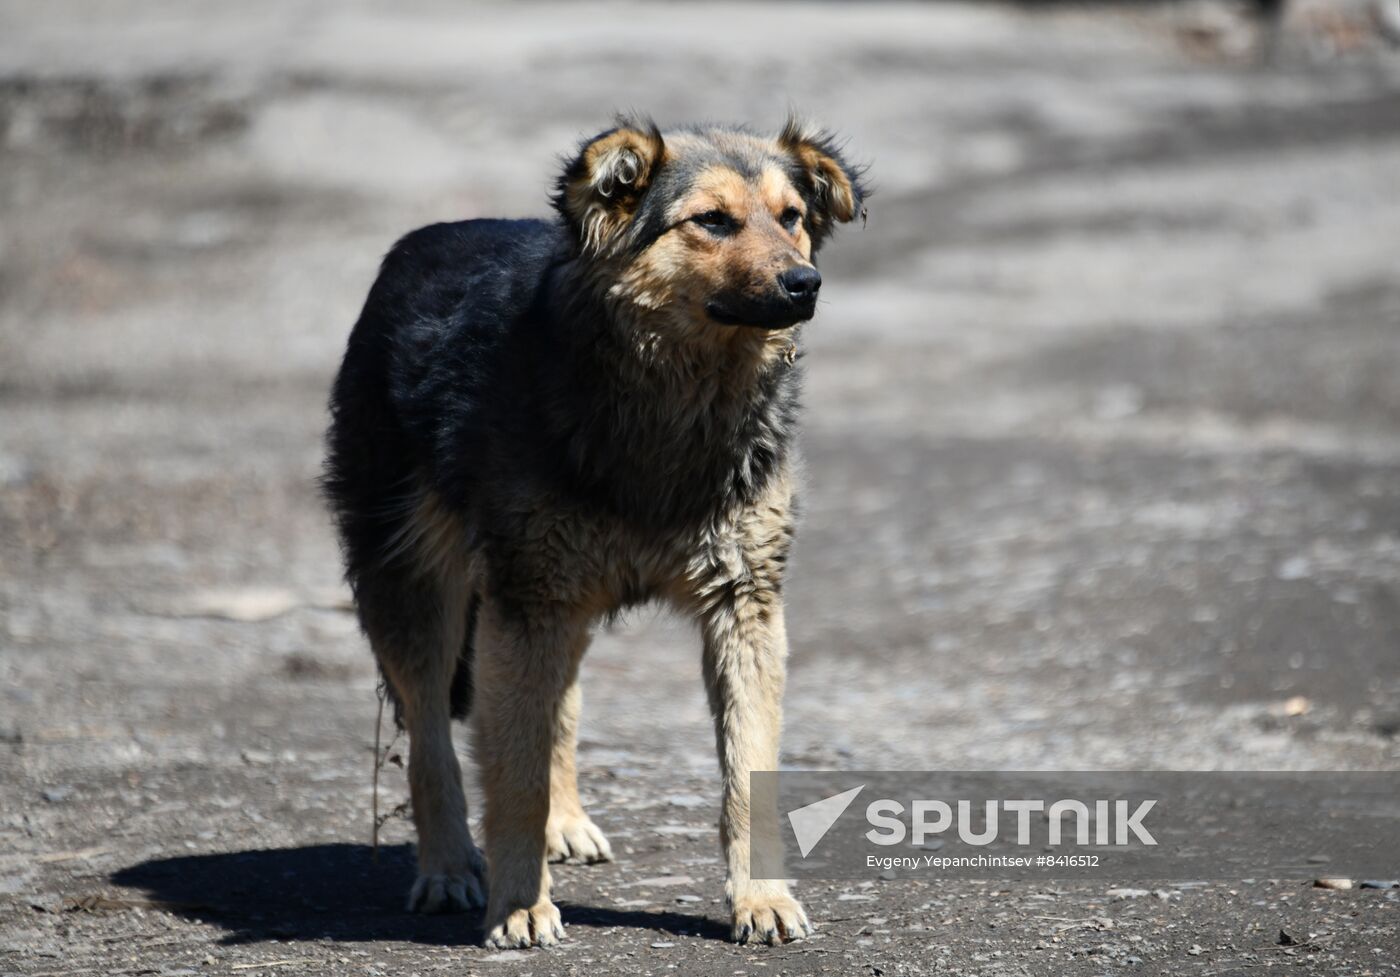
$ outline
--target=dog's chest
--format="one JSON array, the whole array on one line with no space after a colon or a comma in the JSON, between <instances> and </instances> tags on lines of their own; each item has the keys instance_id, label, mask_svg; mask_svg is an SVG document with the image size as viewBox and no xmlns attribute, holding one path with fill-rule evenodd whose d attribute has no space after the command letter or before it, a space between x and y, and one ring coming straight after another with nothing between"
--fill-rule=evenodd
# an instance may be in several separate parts
<instances>
[{"instance_id":1,"label":"dog's chest","mask_svg":"<svg viewBox=\"0 0 1400 977\"><path fill-rule=\"evenodd\" d=\"M538 591L541 597L585 607L602 616L658 598L678 600L721 581L741 579L747 571L746 546L739 523L723 517L702 526L659 531L642 528L613 516L567 507L541 507L530 516L518 549L498 555L507 566L497 566L517 594L523 589Z\"/></svg>"}]
</instances>

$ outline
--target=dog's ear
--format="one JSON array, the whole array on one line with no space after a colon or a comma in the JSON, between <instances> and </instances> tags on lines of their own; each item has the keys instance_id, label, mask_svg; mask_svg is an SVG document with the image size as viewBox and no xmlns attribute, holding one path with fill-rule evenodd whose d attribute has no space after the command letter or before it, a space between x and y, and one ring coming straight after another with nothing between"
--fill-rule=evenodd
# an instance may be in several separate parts
<instances>
[{"instance_id":1,"label":"dog's ear","mask_svg":"<svg viewBox=\"0 0 1400 977\"><path fill-rule=\"evenodd\" d=\"M844 159L833 135L823 130L808 127L795 116L789 116L777 139L778 146L794 160L797 168L798 188L807 201L810 233L814 249L828 236L836 222L845 223L866 215L864 204L869 192L863 182L864 168L852 165Z\"/></svg>"},{"instance_id":2,"label":"dog's ear","mask_svg":"<svg viewBox=\"0 0 1400 977\"><path fill-rule=\"evenodd\" d=\"M661 133L653 122L619 119L618 126L584 142L575 157L566 164L557 184L554 205L577 235L584 249L596 253L605 251L618 240L636 211L639 201L664 160L666 149Z\"/></svg>"}]
</instances>

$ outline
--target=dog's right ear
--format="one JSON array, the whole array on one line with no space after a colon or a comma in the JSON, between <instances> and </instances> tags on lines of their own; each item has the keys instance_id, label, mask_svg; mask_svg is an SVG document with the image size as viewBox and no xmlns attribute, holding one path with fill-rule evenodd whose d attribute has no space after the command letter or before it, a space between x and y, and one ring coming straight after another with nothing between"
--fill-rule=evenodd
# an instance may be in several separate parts
<instances>
[{"instance_id":1,"label":"dog's right ear","mask_svg":"<svg viewBox=\"0 0 1400 977\"><path fill-rule=\"evenodd\" d=\"M553 202L586 251L601 253L617 242L634 215L641 197L664 159L666 148L661 133L654 123L619 120L619 125L583 143L576 157L566 165L558 181Z\"/></svg>"}]
</instances>

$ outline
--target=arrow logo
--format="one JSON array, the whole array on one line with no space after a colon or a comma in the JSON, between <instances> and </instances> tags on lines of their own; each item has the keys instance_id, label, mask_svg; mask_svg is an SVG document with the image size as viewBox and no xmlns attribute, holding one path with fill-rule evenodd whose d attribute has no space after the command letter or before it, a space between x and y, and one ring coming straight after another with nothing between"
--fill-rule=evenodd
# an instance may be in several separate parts
<instances>
[{"instance_id":1,"label":"arrow logo","mask_svg":"<svg viewBox=\"0 0 1400 977\"><path fill-rule=\"evenodd\" d=\"M865 784L788 812L788 817L802 857L806 858L812 849L816 846L863 789Z\"/></svg>"}]
</instances>

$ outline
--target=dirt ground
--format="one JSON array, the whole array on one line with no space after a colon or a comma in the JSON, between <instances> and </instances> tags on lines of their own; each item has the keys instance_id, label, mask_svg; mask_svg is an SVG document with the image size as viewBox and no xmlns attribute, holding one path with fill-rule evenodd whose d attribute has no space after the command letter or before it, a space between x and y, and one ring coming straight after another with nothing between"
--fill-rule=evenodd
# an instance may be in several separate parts
<instances>
[{"instance_id":1,"label":"dirt ground","mask_svg":"<svg viewBox=\"0 0 1400 977\"><path fill-rule=\"evenodd\" d=\"M335 545L316 493L327 384L380 255L402 231L436 219L542 213L556 155L627 107L670 122L716 117L775 127L791 103L846 133L878 186L867 227L844 230L826 254L826 304L807 334L807 512L790 581L791 674L783 760L794 767L872 769L1400 769L1400 56L1325 3L1289 15L1267 57L1247 20L1227 7L800 4L479 7L441 3L6 0L0 7L0 974L916 974L1390 974L1400 972L1400 891L1245 879L1116 890L1119 882L867 882L800 885L818 936L785 949L738 948L725 941L715 823L717 780L694 635L667 615L643 614L598 636L586 665L582 789L619 862L556 872L569 941L553 951L485 953L477 918L405 915L412 833L402 817L387 821L377 863L369 850L376 677L345 602ZM386 767L380 793L386 812L407 798L402 771ZM1377 852L1376 878L1396 877L1396 853Z\"/></svg>"}]
</instances>

